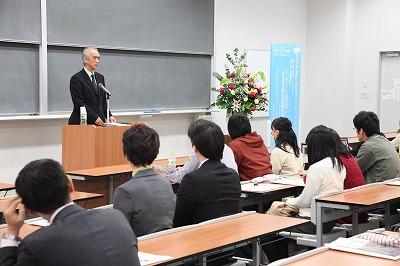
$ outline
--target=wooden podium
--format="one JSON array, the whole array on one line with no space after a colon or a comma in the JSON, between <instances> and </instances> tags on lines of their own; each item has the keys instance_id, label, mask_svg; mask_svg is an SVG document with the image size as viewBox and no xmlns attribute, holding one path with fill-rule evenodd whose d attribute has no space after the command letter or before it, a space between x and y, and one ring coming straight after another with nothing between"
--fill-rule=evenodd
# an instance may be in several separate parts
<instances>
[{"instance_id":1,"label":"wooden podium","mask_svg":"<svg viewBox=\"0 0 400 266\"><path fill-rule=\"evenodd\" d=\"M66 172L71 171L106 166L116 165L128 163L123 154L122 141L122 135L131 125L107 127L97 127L93 125L67 125L63 127L62 134L62 164Z\"/></svg>"},{"instance_id":2,"label":"wooden podium","mask_svg":"<svg viewBox=\"0 0 400 266\"><path fill-rule=\"evenodd\" d=\"M73 171L114 165L129 164L123 154L122 141L122 134L130 127L137 123L132 123L125 126L101 127L97 127L93 125L67 125L62 128L62 165L67 173ZM130 174L123 176L110 176L106 178L87 178L77 179L73 177L74 186L76 190L80 191L104 194L103 198L91 201L87 207L95 207L108 204L115 188L119 185L125 182L131 178Z\"/></svg>"}]
</instances>

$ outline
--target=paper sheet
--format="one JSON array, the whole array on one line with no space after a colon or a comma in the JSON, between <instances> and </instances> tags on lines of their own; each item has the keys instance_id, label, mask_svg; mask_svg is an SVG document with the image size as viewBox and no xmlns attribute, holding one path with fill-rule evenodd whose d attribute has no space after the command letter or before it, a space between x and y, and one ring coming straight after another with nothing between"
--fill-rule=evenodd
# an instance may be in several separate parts
<instances>
[{"instance_id":1,"label":"paper sheet","mask_svg":"<svg viewBox=\"0 0 400 266\"><path fill-rule=\"evenodd\" d=\"M260 183L247 183L241 185L242 191L246 192L250 192L261 193L270 191L278 189L283 186L279 184Z\"/></svg>"},{"instance_id":2,"label":"paper sheet","mask_svg":"<svg viewBox=\"0 0 400 266\"><path fill-rule=\"evenodd\" d=\"M164 256L156 255L148 253L140 252L139 250L138 255L139 259L142 266L158 263L168 260L172 259L172 257L168 256Z\"/></svg>"},{"instance_id":3,"label":"paper sheet","mask_svg":"<svg viewBox=\"0 0 400 266\"><path fill-rule=\"evenodd\" d=\"M400 249L395 247L384 245L377 244L373 242L355 237L350 238L340 238L326 245L331 249L349 252L366 255L394 260L398 260L400 257Z\"/></svg>"}]
</instances>

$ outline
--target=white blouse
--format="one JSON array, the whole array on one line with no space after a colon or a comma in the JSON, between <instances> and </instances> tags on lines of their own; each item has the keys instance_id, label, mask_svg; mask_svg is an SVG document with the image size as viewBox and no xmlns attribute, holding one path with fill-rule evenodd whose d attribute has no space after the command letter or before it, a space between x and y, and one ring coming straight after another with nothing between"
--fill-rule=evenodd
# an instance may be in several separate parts
<instances>
[{"instance_id":1,"label":"white blouse","mask_svg":"<svg viewBox=\"0 0 400 266\"><path fill-rule=\"evenodd\" d=\"M337 163L334 168L333 166L331 158L328 157L324 159L311 165L307 172L307 177L305 186L302 192L298 197L294 198L289 198L286 203L300 207L299 215L302 216L311 217L311 206L313 202L313 198L321 195L335 192L339 192L343 191L344 187L344 180L346 176L346 171L344 166L340 172L338 170Z\"/></svg>"}]
</instances>

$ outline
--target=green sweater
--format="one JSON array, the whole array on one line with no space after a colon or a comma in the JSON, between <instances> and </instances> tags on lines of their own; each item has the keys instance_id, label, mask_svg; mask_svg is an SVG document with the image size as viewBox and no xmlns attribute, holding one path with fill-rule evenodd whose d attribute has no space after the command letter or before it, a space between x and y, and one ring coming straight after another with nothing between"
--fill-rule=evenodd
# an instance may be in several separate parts
<instances>
[{"instance_id":1,"label":"green sweater","mask_svg":"<svg viewBox=\"0 0 400 266\"><path fill-rule=\"evenodd\" d=\"M400 176L400 163L399 156L396 151L392 144L385 137L378 135L374 135L369 137L367 141L362 144L358 153L356 159L363 173L365 179L367 183L379 182L395 178Z\"/></svg>"}]
</instances>

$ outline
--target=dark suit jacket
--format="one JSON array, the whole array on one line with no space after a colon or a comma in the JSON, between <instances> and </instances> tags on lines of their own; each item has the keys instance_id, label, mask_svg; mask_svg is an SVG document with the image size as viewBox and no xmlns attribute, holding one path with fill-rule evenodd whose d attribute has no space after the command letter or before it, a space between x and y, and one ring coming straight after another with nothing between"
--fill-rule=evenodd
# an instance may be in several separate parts
<instances>
[{"instance_id":1,"label":"dark suit jacket","mask_svg":"<svg viewBox=\"0 0 400 266\"><path fill-rule=\"evenodd\" d=\"M180 185L177 195L177 200L173 224L176 227L203 222L204 221L240 212L239 203L241 192L240 179L237 173L232 169L227 167L219 161L214 161L208 160L202 164L200 168L184 176Z\"/></svg>"},{"instance_id":2,"label":"dark suit jacket","mask_svg":"<svg viewBox=\"0 0 400 266\"><path fill-rule=\"evenodd\" d=\"M172 223L175 207L175 196L170 183L166 178L156 175L153 169L146 169L136 173L133 179L119 186L115 192L113 207L121 211L129 221L134 232L138 237L144 235L167 229L172 228Z\"/></svg>"},{"instance_id":3,"label":"dark suit jacket","mask_svg":"<svg viewBox=\"0 0 400 266\"><path fill-rule=\"evenodd\" d=\"M111 209L101 210L91 210L87 211L77 205L72 205L64 208L61 212L57 214L52 224L37 231L27 236L21 243L19 247L10 247L0 248L0 265L5 266L13 265L28 266L97 266L120 265L141 266L137 254L137 240L125 218L119 211Z\"/></svg>"},{"instance_id":4,"label":"dark suit jacket","mask_svg":"<svg viewBox=\"0 0 400 266\"><path fill-rule=\"evenodd\" d=\"M96 119L99 117L105 122L107 112L106 97L105 93L99 88L94 88L90 78L83 68L82 70L72 76L70 80L70 91L73 104L73 110L69 120L70 125L76 124L80 124L80 107L85 105L87 113L87 124L95 124ZM95 71L95 76L97 84L101 83L105 86L104 80L104 76L96 72ZM111 117L111 111L110 114Z\"/></svg>"}]
</instances>

